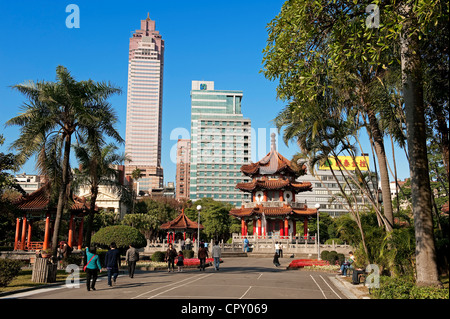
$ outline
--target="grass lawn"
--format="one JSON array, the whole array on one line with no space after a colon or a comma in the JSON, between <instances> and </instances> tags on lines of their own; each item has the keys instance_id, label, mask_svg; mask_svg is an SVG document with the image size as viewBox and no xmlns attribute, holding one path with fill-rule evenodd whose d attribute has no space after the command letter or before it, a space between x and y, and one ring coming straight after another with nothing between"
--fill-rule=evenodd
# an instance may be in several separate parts
<instances>
[{"instance_id":1,"label":"grass lawn","mask_svg":"<svg viewBox=\"0 0 450 319\"><path fill-rule=\"evenodd\" d=\"M45 283L36 283L31 281L32 275L32 269L22 269L17 277L12 280L8 286L4 287L0 287L0 293L10 292L12 291L35 287L48 285ZM56 282L65 282L68 275L64 270L58 270L57 275ZM86 274L80 270L80 279L86 278Z\"/></svg>"}]
</instances>

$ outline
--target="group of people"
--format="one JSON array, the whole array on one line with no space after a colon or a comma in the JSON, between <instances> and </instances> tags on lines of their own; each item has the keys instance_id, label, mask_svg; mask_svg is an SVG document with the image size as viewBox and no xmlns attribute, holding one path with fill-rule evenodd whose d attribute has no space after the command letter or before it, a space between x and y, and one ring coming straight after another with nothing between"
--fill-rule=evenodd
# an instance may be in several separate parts
<instances>
[{"instance_id":1,"label":"group of people","mask_svg":"<svg viewBox=\"0 0 450 319\"><path fill-rule=\"evenodd\" d=\"M85 254L86 252L86 264L84 268L86 272L86 285L88 291L92 290L96 291L95 286L97 280L98 274L102 272L102 266L95 247L93 248L86 247ZM115 284L119 273L119 269L121 262L120 253L115 242L112 242L108 251L105 256L104 261L105 267L107 271L107 282L109 287L113 287L113 281ZM133 279L135 270L136 263L139 259L139 253L131 244L126 252L126 260L128 267L129 277Z\"/></svg>"},{"instance_id":2,"label":"group of people","mask_svg":"<svg viewBox=\"0 0 450 319\"><path fill-rule=\"evenodd\" d=\"M177 252L173 246L174 245L170 243L165 255L165 260L168 264L168 272L174 272L175 264L175 259L177 260L176 264L179 272L183 272L184 262L184 256L182 251ZM197 256L200 262L199 267L200 271L204 271L206 267L206 260L209 256L208 248L207 243L201 242L198 249ZM211 253L214 260L214 267L217 272L219 270L221 254L221 249L218 241L216 241L212 248L212 252Z\"/></svg>"}]
</instances>

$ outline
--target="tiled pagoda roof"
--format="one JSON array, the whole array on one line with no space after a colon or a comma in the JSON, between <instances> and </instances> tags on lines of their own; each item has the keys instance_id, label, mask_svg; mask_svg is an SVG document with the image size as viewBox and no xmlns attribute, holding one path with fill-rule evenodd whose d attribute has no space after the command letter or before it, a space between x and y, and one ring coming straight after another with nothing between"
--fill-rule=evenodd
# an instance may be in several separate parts
<instances>
[{"instance_id":1,"label":"tiled pagoda roof","mask_svg":"<svg viewBox=\"0 0 450 319\"><path fill-rule=\"evenodd\" d=\"M30 212L45 211L51 211L56 210L56 205L49 206L50 204L50 185L47 183L42 186L42 187L30 194L22 195L14 204L19 210L24 211ZM80 197L73 195L73 201L69 209L73 212L83 212L89 210L89 205L84 197Z\"/></svg>"},{"instance_id":2,"label":"tiled pagoda roof","mask_svg":"<svg viewBox=\"0 0 450 319\"><path fill-rule=\"evenodd\" d=\"M292 182L288 180L279 179L275 180L258 180L254 179L252 182L244 183L239 183L234 187L247 192L251 192L255 190L270 190L291 189L295 191L295 192L312 191L312 184L309 182Z\"/></svg>"},{"instance_id":3,"label":"tiled pagoda roof","mask_svg":"<svg viewBox=\"0 0 450 319\"><path fill-rule=\"evenodd\" d=\"M197 230L199 225L200 230L201 229L205 228L200 224L200 225L196 222L192 221L185 215L184 210L175 218L175 219L169 222L165 223L160 226L161 229L167 229L167 230L171 229L175 230L188 229L193 229Z\"/></svg>"},{"instance_id":4,"label":"tiled pagoda roof","mask_svg":"<svg viewBox=\"0 0 450 319\"><path fill-rule=\"evenodd\" d=\"M241 170L244 174L248 176L259 175L269 175L278 174L284 171L286 174L293 175L299 175L292 168L289 160L276 151L273 147L272 149L266 156L256 163L247 164L242 166Z\"/></svg>"}]
</instances>

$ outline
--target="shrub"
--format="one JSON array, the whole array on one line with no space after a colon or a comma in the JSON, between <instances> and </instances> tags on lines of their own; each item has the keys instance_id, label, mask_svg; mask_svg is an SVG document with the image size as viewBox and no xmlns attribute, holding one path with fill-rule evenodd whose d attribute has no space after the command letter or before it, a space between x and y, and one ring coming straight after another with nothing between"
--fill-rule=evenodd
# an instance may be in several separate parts
<instances>
[{"instance_id":1,"label":"shrub","mask_svg":"<svg viewBox=\"0 0 450 319\"><path fill-rule=\"evenodd\" d=\"M165 258L165 252L160 251L156 251L156 252L152 254L151 259L151 261L156 262L163 262Z\"/></svg>"},{"instance_id":2,"label":"shrub","mask_svg":"<svg viewBox=\"0 0 450 319\"><path fill-rule=\"evenodd\" d=\"M380 287L373 290L373 294L374 298L379 299L449 299L449 292L448 288L421 287L417 287L412 279L398 278L393 278L386 276L380 276Z\"/></svg>"},{"instance_id":3,"label":"shrub","mask_svg":"<svg viewBox=\"0 0 450 319\"><path fill-rule=\"evenodd\" d=\"M147 242L143 234L133 227L125 225L117 225L105 227L101 229L93 235L91 240L92 244L96 244L103 247L107 247L112 243L110 242L115 242L118 248L123 249L128 248L129 245L139 248L146 246Z\"/></svg>"},{"instance_id":4,"label":"shrub","mask_svg":"<svg viewBox=\"0 0 450 319\"><path fill-rule=\"evenodd\" d=\"M324 260L328 260L328 257L329 251L325 250L321 252L321 259Z\"/></svg>"},{"instance_id":5,"label":"shrub","mask_svg":"<svg viewBox=\"0 0 450 319\"><path fill-rule=\"evenodd\" d=\"M192 250L183 250L183 254L184 258L193 258L194 256L194 251Z\"/></svg>"},{"instance_id":6,"label":"shrub","mask_svg":"<svg viewBox=\"0 0 450 319\"><path fill-rule=\"evenodd\" d=\"M17 277L21 269L21 265L22 265L21 261L8 259L0 259L0 287L5 287L16 277Z\"/></svg>"},{"instance_id":7,"label":"shrub","mask_svg":"<svg viewBox=\"0 0 450 319\"><path fill-rule=\"evenodd\" d=\"M336 251L330 251L327 257L327 259L330 265L335 265L336 261L338 260L338 256L336 255L338 255Z\"/></svg>"}]
</instances>

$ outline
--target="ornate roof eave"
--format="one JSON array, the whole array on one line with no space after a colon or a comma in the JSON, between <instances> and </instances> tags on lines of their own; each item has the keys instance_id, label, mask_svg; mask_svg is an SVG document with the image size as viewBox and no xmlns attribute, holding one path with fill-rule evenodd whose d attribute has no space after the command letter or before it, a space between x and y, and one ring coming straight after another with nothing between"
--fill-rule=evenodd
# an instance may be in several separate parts
<instances>
[{"instance_id":1,"label":"ornate roof eave","mask_svg":"<svg viewBox=\"0 0 450 319\"><path fill-rule=\"evenodd\" d=\"M13 203L20 211L25 212L56 212L56 206L50 206L50 184L46 183L40 188L32 193L21 196L20 198ZM72 198L72 202L69 207L70 212L79 214L88 211L89 209L88 203L84 197L79 197L73 194ZM98 207L96 205L95 210L98 211Z\"/></svg>"},{"instance_id":2,"label":"ornate roof eave","mask_svg":"<svg viewBox=\"0 0 450 319\"><path fill-rule=\"evenodd\" d=\"M271 181L258 180L247 183L238 183L235 188L245 192L251 192L255 190L279 190L288 189L297 192L312 191L312 184L309 182L297 183L293 183L289 181L285 180L281 180Z\"/></svg>"},{"instance_id":3,"label":"ornate roof eave","mask_svg":"<svg viewBox=\"0 0 450 319\"><path fill-rule=\"evenodd\" d=\"M305 209L295 209L288 206L281 207L277 208L257 206L253 208L243 208L235 209L230 211L230 215L238 218L242 218L247 217L245 218L253 217L257 216L258 217L262 216L263 214L267 217L274 217L297 216L304 216L306 217L311 216L315 216L317 213L317 209L303 208Z\"/></svg>"}]
</instances>

